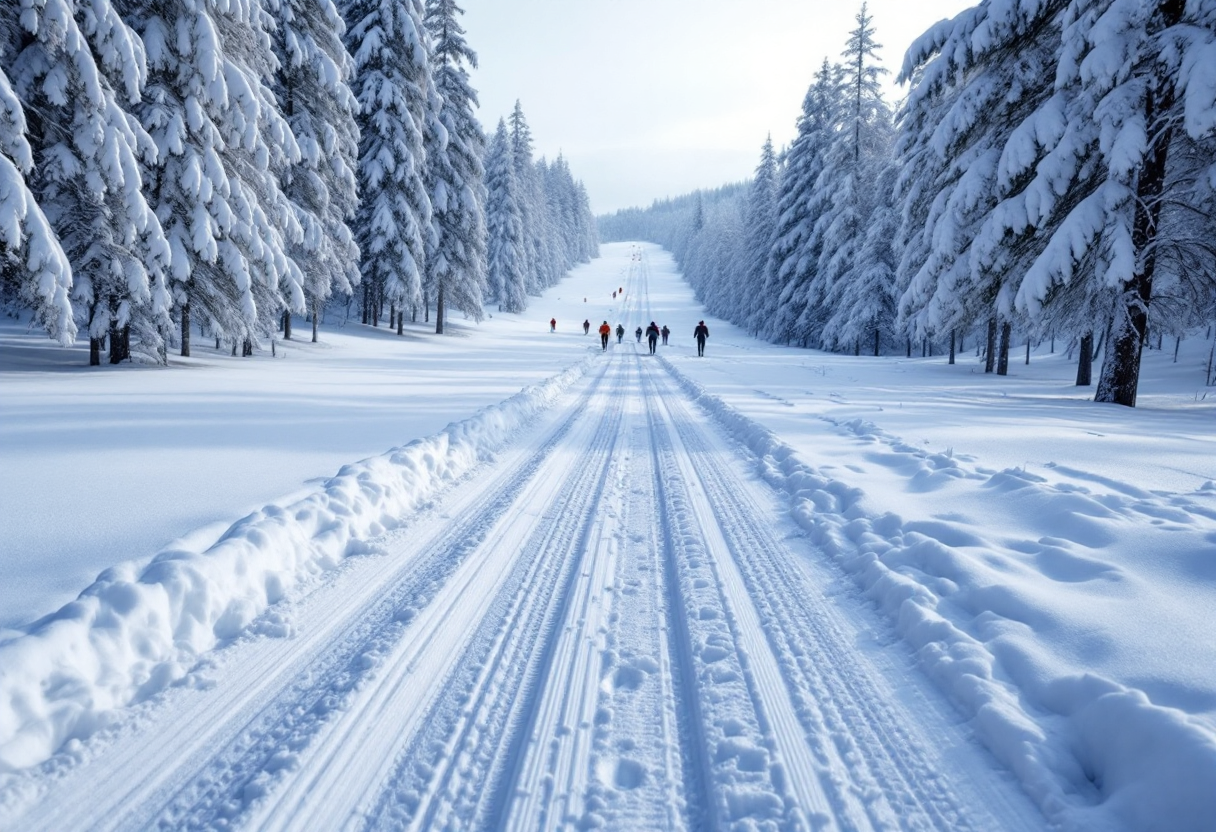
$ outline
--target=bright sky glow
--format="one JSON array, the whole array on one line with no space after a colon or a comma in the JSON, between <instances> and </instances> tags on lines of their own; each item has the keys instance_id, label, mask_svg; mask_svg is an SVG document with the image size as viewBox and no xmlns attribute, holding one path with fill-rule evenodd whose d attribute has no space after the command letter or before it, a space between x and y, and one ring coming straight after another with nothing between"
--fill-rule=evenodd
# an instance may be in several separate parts
<instances>
[{"instance_id":1,"label":"bright sky glow","mask_svg":"<svg viewBox=\"0 0 1216 832\"><path fill-rule=\"evenodd\" d=\"M533 132L537 154L552 157L561 152L588 188L594 212L603 213L751 177L767 133L778 147L790 142L805 93L823 59L838 60L861 3L814 0L529 0L463 0L469 45L479 54L480 65L472 77L481 99L480 119L490 132L519 98ZM908 44L931 25L974 4L965 0L869 0L885 65L891 72L891 100L902 94L893 82Z\"/></svg>"}]
</instances>

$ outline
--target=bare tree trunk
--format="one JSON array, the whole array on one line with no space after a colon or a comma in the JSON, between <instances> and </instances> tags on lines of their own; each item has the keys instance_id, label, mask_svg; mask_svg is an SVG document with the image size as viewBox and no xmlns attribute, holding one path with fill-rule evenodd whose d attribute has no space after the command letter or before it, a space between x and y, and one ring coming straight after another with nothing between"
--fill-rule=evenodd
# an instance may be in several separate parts
<instances>
[{"instance_id":1,"label":"bare tree trunk","mask_svg":"<svg viewBox=\"0 0 1216 832\"><path fill-rule=\"evenodd\" d=\"M997 364L997 374L1004 376L1008 374L1008 361L1011 332L1011 323L1005 320L1001 327L1000 343Z\"/></svg>"},{"instance_id":2,"label":"bare tree trunk","mask_svg":"<svg viewBox=\"0 0 1216 832\"><path fill-rule=\"evenodd\" d=\"M438 285L436 301L436 313L435 317L436 325L435 334L443 334L444 330L445 306L445 296L443 284Z\"/></svg>"},{"instance_id":3,"label":"bare tree trunk","mask_svg":"<svg viewBox=\"0 0 1216 832\"><path fill-rule=\"evenodd\" d=\"M955 350L956 334L952 329L950 336L950 343L948 365L954 365L956 358Z\"/></svg>"},{"instance_id":4,"label":"bare tree trunk","mask_svg":"<svg viewBox=\"0 0 1216 832\"><path fill-rule=\"evenodd\" d=\"M1182 336L1180 335L1176 337L1176 343L1173 358L1173 363L1177 363Z\"/></svg>"},{"instance_id":5,"label":"bare tree trunk","mask_svg":"<svg viewBox=\"0 0 1216 832\"><path fill-rule=\"evenodd\" d=\"M1134 407L1136 403L1141 355L1148 324L1148 313L1155 270L1156 238L1166 179L1168 150L1171 143L1175 122L1167 117L1175 103L1175 85L1163 72L1155 79L1149 79L1149 90L1145 104L1145 123L1150 141L1137 181L1132 233L1133 251L1137 255L1132 274L1122 283L1095 401ZM1186 6L1185 0L1159 0L1153 15L1162 29L1178 25Z\"/></svg>"},{"instance_id":6,"label":"bare tree trunk","mask_svg":"<svg viewBox=\"0 0 1216 832\"><path fill-rule=\"evenodd\" d=\"M188 300L182 304L181 313L181 346L180 355L188 358L191 354L191 327L190 304ZM217 349L218 347L218 337L217 339Z\"/></svg>"},{"instance_id":7,"label":"bare tree trunk","mask_svg":"<svg viewBox=\"0 0 1216 832\"><path fill-rule=\"evenodd\" d=\"M312 315L312 334L311 343L317 343L318 341L319 314L320 304L318 298L313 298Z\"/></svg>"},{"instance_id":8,"label":"bare tree trunk","mask_svg":"<svg viewBox=\"0 0 1216 832\"><path fill-rule=\"evenodd\" d=\"M876 325L874 335L874 356L879 358L880 352L881 341L880 330Z\"/></svg>"},{"instance_id":9,"label":"bare tree trunk","mask_svg":"<svg viewBox=\"0 0 1216 832\"><path fill-rule=\"evenodd\" d=\"M291 340L292 336L292 327L291 314L290 310L285 310L283 313L283 328L284 340Z\"/></svg>"},{"instance_id":10,"label":"bare tree trunk","mask_svg":"<svg viewBox=\"0 0 1216 832\"><path fill-rule=\"evenodd\" d=\"M1025 364L1028 365L1030 364L1031 354L1031 341L1029 337L1028 338L1026 344Z\"/></svg>"},{"instance_id":11,"label":"bare tree trunk","mask_svg":"<svg viewBox=\"0 0 1216 832\"><path fill-rule=\"evenodd\" d=\"M90 337L90 355L89 366L100 366L101 362L100 358L101 346L101 339L94 337Z\"/></svg>"},{"instance_id":12,"label":"bare tree trunk","mask_svg":"<svg viewBox=\"0 0 1216 832\"><path fill-rule=\"evenodd\" d=\"M985 359L985 373L992 373L995 367L997 324L996 317L991 317L988 322L987 339L987 345Z\"/></svg>"}]
</instances>

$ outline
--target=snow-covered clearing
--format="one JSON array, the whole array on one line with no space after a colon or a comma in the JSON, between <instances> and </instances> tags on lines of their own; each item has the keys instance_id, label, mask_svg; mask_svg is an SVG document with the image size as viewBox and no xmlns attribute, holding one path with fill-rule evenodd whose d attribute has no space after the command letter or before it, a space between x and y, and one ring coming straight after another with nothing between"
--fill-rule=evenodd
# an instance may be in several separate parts
<instances>
[{"instance_id":1,"label":"snow-covered clearing","mask_svg":"<svg viewBox=\"0 0 1216 832\"><path fill-rule=\"evenodd\" d=\"M61 351L10 327L0 334L3 533L0 548L0 829L665 829L1208 830L1216 823L1216 403L1201 388L1210 341L1183 342L1180 357L1149 351L1137 410L1086 403L1065 356L1037 353L1005 378L984 376L974 360L859 358L767 346L712 318L706 358L697 359L691 331L702 315L664 251L615 243L521 315L453 328L462 338L327 328L321 345L294 342L251 360L206 353L167 369L86 369L79 351ZM674 330L654 359L631 332L653 319ZM631 333L602 354L593 330L605 318Z\"/></svg>"}]
</instances>

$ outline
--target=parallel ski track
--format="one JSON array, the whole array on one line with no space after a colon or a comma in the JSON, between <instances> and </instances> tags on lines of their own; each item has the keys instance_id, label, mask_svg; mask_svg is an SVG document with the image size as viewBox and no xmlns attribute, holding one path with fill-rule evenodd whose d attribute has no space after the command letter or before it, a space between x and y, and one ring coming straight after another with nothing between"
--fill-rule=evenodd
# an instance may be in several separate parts
<instances>
[{"instance_id":1,"label":"parallel ski track","mask_svg":"<svg viewBox=\"0 0 1216 832\"><path fill-rule=\"evenodd\" d=\"M376 676L383 655L408 632L410 619L433 599L453 572L475 551L489 529L512 508L518 495L571 432L602 385L605 374L602 370L531 454L520 454L496 476L452 507L455 519L432 518L433 536L417 557L408 558L388 577L367 568L357 586L344 587L343 614L337 615L291 640L254 639L240 659L250 667L235 684L198 694L176 721L204 731L163 731L149 740L136 735L121 737L109 748L102 748L87 769L59 773L50 794L42 799L11 828L29 832L60 830L205 829L238 827L251 805L297 764L283 750L303 753L330 721L347 709L356 690ZM88 776L90 801L72 800L72 777ZM416 530L408 528L389 537L403 537ZM266 690L278 690L267 700ZM132 770L145 775L132 779Z\"/></svg>"},{"instance_id":2,"label":"parallel ski track","mask_svg":"<svg viewBox=\"0 0 1216 832\"><path fill-rule=\"evenodd\" d=\"M662 390L654 381L650 359L643 359L644 393L650 422L658 490L667 532L667 560L673 592L670 602L677 638L678 662L686 678L695 679L696 695L687 697L686 707L699 725L699 737L690 744L698 771L709 789L702 829L810 830L812 819L822 824L826 802L817 781L815 762L805 744L789 740L792 707L773 661L757 648L754 624L746 618L748 599L740 599L714 550L721 547L721 534L712 515L698 509L697 480L687 449L680 445Z\"/></svg>"},{"instance_id":3,"label":"parallel ski track","mask_svg":"<svg viewBox=\"0 0 1216 832\"><path fill-rule=\"evenodd\" d=\"M761 519L765 510L747 497L749 490L724 460L739 458L738 448L712 436L704 414L693 415L685 397L663 370L650 373L655 396L663 400L683 450L680 459L696 459L695 469L685 472L695 478L704 499L704 510L716 518L743 585L733 598L737 609L754 604L758 627L777 661L806 738L820 767L822 787L830 799L832 819L843 829L926 829L955 831L998 828L994 819L978 807L981 817L972 817L918 739L913 737L872 680L873 670L862 665L851 642L824 612L813 607L816 594L805 572L798 568L791 553Z\"/></svg>"},{"instance_id":4,"label":"parallel ski track","mask_svg":"<svg viewBox=\"0 0 1216 832\"><path fill-rule=\"evenodd\" d=\"M546 682L553 670L577 578L583 574L595 508L609 486L623 412L623 366L610 361L611 388L588 405L588 435L572 437L568 445L570 471L515 560L521 565L519 580L505 587L472 639L467 654L443 687L445 692L426 715L424 726L399 754L387 788L368 817L367 829L504 829L531 730L545 702Z\"/></svg>"}]
</instances>

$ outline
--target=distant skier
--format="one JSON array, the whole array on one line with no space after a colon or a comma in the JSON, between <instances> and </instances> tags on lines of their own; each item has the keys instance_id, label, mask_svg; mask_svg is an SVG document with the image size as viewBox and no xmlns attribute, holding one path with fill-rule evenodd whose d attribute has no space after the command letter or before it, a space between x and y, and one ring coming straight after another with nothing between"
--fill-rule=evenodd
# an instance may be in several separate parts
<instances>
[{"instance_id":1,"label":"distant skier","mask_svg":"<svg viewBox=\"0 0 1216 832\"><path fill-rule=\"evenodd\" d=\"M551 333L555 332L556 328L556 320L555 318L551 318L550 323L551 329Z\"/></svg>"},{"instance_id":2,"label":"distant skier","mask_svg":"<svg viewBox=\"0 0 1216 832\"><path fill-rule=\"evenodd\" d=\"M664 325L661 330L662 344L664 345L668 345L668 338L671 331L667 325Z\"/></svg>"},{"instance_id":3,"label":"distant skier","mask_svg":"<svg viewBox=\"0 0 1216 832\"><path fill-rule=\"evenodd\" d=\"M618 344L621 343L625 330L623 324L619 323L616 328L616 333L618 340Z\"/></svg>"},{"instance_id":4,"label":"distant skier","mask_svg":"<svg viewBox=\"0 0 1216 832\"><path fill-rule=\"evenodd\" d=\"M704 354L705 342L709 335L708 329L702 319L694 330L694 337L696 341L698 350L698 356L702 358Z\"/></svg>"},{"instance_id":5,"label":"distant skier","mask_svg":"<svg viewBox=\"0 0 1216 832\"><path fill-rule=\"evenodd\" d=\"M585 335L589 333L590 325L589 319L584 321L583 326Z\"/></svg>"},{"instance_id":6,"label":"distant skier","mask_svg":"<svg viewBox=\"0 0 1216 832\"><path fill-rule=\"evenodd\" d=\"M649 351L652 356L656 351L656 345L660 335L660 331L656 323L652 321L646 330L646 336L648 341Z\"/></svg>"},{"instance_id":7,"label":"distant skier","mask_svg":"<svg viewBox=\"0 0 1216 832\"><path fill-rule=\"evenodd\" d=\"M606 351L609 338L612 330L606 319L599 328L598 331L601 337L602 349Z\"/></svg>"},{"instance_id":8,"label":"distant skier","mask_svg":"<svg viewBox=\"0 0 1216 832\"><path fill-rule=\"evenodd\" d=\"M637 341L639 344L643 336L643 330L641 326L638 326L635 331L635 335Z\"/></svg>"}]
</instances>

